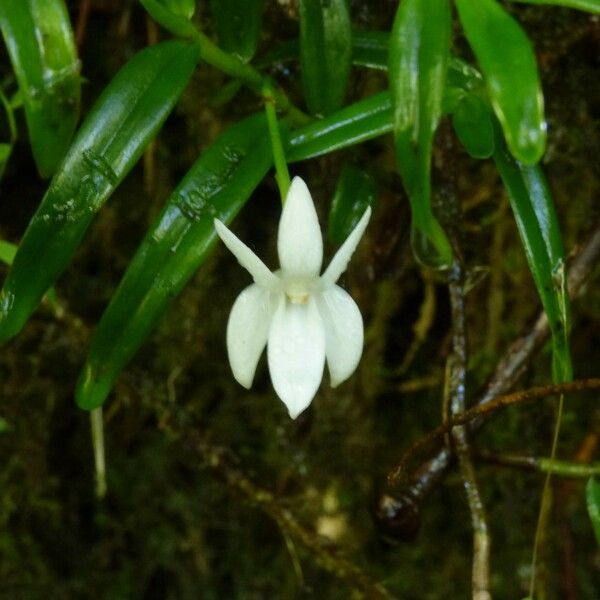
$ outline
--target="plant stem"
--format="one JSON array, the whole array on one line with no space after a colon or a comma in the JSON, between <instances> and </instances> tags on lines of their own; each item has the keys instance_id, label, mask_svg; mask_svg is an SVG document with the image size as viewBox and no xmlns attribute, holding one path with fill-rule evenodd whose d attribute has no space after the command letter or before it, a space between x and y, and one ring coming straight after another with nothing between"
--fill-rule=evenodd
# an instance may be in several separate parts
<instances>
[{"instance_id":1,"label":"plant stem","mask_svg":"<svg viewBox=\"0 0 600 600\"><path fill-rule=\"evenodd\" d=\"M263 90L267 120L271 141L276 174L276 179L279 189L282 204L285 204L288 190L290 186L290 178L280 133L280 130L277 118L275 102L273 95L273 89L270 83L266 83Z\"/></svg>"},{"instance_id":2,"label":"plant stem","mask_svg":"<svg viewBox=\"0 0 600 600\"><path fill-rule=\"evenodd\" d=\"M259 95L263 94L265 87L265 78L252 66L244 63L234 55L224 51L220 48L202 32L198 31L195 37L200 46L202 59L210 65L231 76L238 79ZM280 88L274 86L269 93L279 109L287 114L298 125L306 124L312 120L292 103L285 92Z\"/></svg>"},{"instance_id":3,"label":"plant stem","mask_svg":"<svg viewBox=\"0 0 600 600\"><path fill-rule=\"evenodd\" d=\"M485 421L480 417L491 411L486 411L487 407L502 395L507 393L516 383L531 359L549 337L549 326L545 315L542 311L531 330L515 340L498 364L494 373L477 403L476 407L464 414L465 422L473 421L469 423L470 430L478 429ZM412 476L404 473L407 462L402 458L399 465L388 474L388 481L394 488L402 482L404 485L400 491L412 496L418 505L431 492L443 477L451 461L451 454L447 448L443 447L437 449L433 455L414 470ZM570 297L574 298L590 276L593 269L600 259L600 222L596 226L568 269L568 288ZM564 386L553 386L553 391L544 395L577 389L576 385L568 384ZM433 439L437 439L447 431L445 424L435 436L427 436L428 440L418 447L422 448ZM482 411L474 416L476 410Z\"/></svg>"},{"instance_id":4,"label":"plant stem","mask_svg":"<svg viewBox=\"0 0 600 600\"><path fill-rule=\"evenodd\" d=\"M466 426L452 427L451 434L470 511L473 535L472 600L491 600L489 589L489 565L490 539L485 511L471 457ZM450 413L453 418L465 414L467 355L463 268L456 260L451 270L449 286L452 320L452 338L453 350L448 362L447 390Z\"/></svg>"},{"instance_id":5,"label":"plant stem","mask_svg":"<svg viewBox=\"0 0 600 600\"><path fill-rule=\"evenodd\" d=\"M539 550L544 533L550 514L550 507L552 499L552 493L550 488L550 484L552 475L552 468L547 470L542 491L541 502L536 527L531 565L531 573L529 591L529 597L533 600L536 583L536 574ZM553 437L550 457L549 462L552 467L554 464L559 436L564 404L564 394L560 394Z\"/></svg>"},{"instance_id":6,"label":"plant stem","mask_svg":"<svg viewBox=\"0 0 600 600\"><path fill-rule=\"evenodd\" d=\"M499 454L493 453L487 450L478 450L475 454L476 457L492 464L545 473L551 472L555 476L577 479L588 479L592 477L600 475L600 462L588 463L583 463L560 460L551 461L549 458L543 457L528 456L509 454Z\"/></svg>"},{"instance_id":7,"label":"plant stem","mask_svg":"<svg viewBox=\"0 0 600 600\"><path fill-rule=\"evenodd\" d=\"M501 408L525 402L529 402L550 396L564 393L596 390L600 390L600 377L582 380L578 380L568 383L534 387L526 390L500 396L483 404L478 405L460 414L452 416L448 421L437 427L411 445L402 456L398 465L388 476L388 480L391 485L396 485L403 481L406 468L412 457L430 443L446 434L455 426L468 424L471 431L485 422L483 418ZM442 456L428 462L419 477L419 481L415 480L409 484L416 489L408 488L418 499L422 499L435 483L440 470L447 468L449 460ZM427 482L424 488L420 479ZM434 460L439 460L441 464L436 464ZM428 478L434 478L433 482ZM435 473L430 472L435 469Z\"/></svg>"},{"instance_id":8,"label":"plant stem","mask_svg":"<svg viewBox=\"0 0 600 600\"><path fill-rule=\"evenodd\" d=\"M107 490L106 480L105 457L103 418L102 406L90 411L90 418L92 441L94 457L96 481L96 495L98 499L104 498Z\"/></svg>"}]
</instances>

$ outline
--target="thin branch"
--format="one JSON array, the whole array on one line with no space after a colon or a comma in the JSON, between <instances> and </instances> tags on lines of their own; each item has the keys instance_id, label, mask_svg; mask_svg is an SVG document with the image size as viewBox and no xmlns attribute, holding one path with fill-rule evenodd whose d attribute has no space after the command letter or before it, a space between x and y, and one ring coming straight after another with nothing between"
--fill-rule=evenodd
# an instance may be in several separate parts
<instances>
[{"instance_id":1,"label":"thin branch","mask_svg":"<svg viewBox=\"0 0 600 600\"><path fill-rule=\"evenodd\" d=\"M508 392L516 383L532 358L548 338L549 329L546 317L542 312L529 332L515 341L498 364L495 372L477 403L478 406L485 406L499 396ZM443 446L428 460L420 465L405 481L405 486L400 490L393 491L410 496L417 505L432 491L444 475L451 461L451 452ZM575 298L600 258L600 224L598 224L571 264L568 271L568 287L571 298ZM397 486L400 482L399 473L403 469L395 469L389 476L390 483ZM469 424L470 431L482 426L483 419L478 419Z\"/></svg>"},{"instance_id":2,"label":"thin branch","mask_svg":"<svg viewBox=\"0 0 600 600\"><path fill-rule=\"evenodd\" d=\"M339 554L336 548L330 543L325 541L316 533L298 522L292 514L280 504L272 493L256 485L239 469L232 465L231 453L208 442L206 438L194 431L186 431L177 437L186 443L203 458L205 465L209 468L232 489L241 494L275 521L285 535L301 543L312 555L321 567L338 578L346 582L352 590L360 591L367 598L375 600L390 600L394 598L381 584L373 582L366 573L353 563Z\"/></svg>"},{"instance_id":3,"label":"thin branch","mask_svg":"<svg viewBox=\"0 0 600 600\"><path fill-rule=\"evenodd\" d=\"M509 454L498 454L485 449L481 449L474 452L475 457L491 464L515 468L543 473L551 472L554 476L573 479L588 479L591 477L600 475L600 462L588 463L583 463L561 460L557 460L551 461L550 458Z\"/></svg>"},{"instance_id":4,"label":"thin branch","mask_svg":"<svg viewBox=\"0 0 600 600\"><path fill-rule=\"evenodd\" d=\"M487 600L491 597L489 591L489 563L490 539L485 511L470 453L467 428L463 425L452 428L450 432L459 464L459 469L467 497L471 518L473 534L472 596L474 600ZM465 415L467 358L467 349L465 311L464 277L461 264L457 261L453 266L449 283L449 287L452 321L452 340L453 350L448 362L448 372L447 386L451 419Z\"/></svg>"},{"instance_id":5,"label":"thin branch","mask_svg":"<svg viewBox=\"0 0 600 600\"><path fill-rule=\"evenodd\" d=\"M403 455L397 467L388 476L389 484L396 485L400 483L405 473L407 465L414 455L434 441L441 438L457 425L469 425L469 429L473 429L475 424L483 423L483 418L501 408L537 400L554 395L585 391L600 390L600 378L590 378L592 379L577 380L567 383L533 387L526 390L501 396L484 404L480 404L458 415L454 415L451 419L437 427L411 445Z\"/></svg>"}]
</instances>

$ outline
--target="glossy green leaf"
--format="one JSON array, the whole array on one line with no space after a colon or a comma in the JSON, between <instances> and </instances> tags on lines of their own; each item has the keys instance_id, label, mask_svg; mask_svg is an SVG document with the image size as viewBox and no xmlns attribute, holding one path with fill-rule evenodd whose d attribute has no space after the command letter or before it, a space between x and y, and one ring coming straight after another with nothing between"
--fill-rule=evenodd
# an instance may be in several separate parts
<instances>
[{"instance_id":1,"label":"glossy green leaf","mask_svg":"<svg viewBox=\"0 0 600 600\"><path fill-rule=\"evenodd\" d=\"M171 33L178 37L190 39L194 39L198 34L197 30L190 20L191 16L188 17L168 2L164 0L140 0L141 3L153 19Z\"/></svg>"},{"instance_id":2,"label":"glossy green leaf","mask_svg":"<svg viewBox=\"0 0 600 600\"><path fill-rule=\"evenodd\" d=\"M17 246L11 243L4 240L0 240L0 261L8 265L12 265L15 256L17 251Z\"/></svg>"},{"instance_id":3,"label":"glossy green leaf","mask_svg":"<svg viewBox=\"0 0 600 600\"><path fill-rule=\"evenodd\" d=\"M508 194L528 262L538 293L547 316L552 334L553 354L553 374L556 382L570 381L572 377L572 369L569 345L570 315L570 305L566 285L565 258L563 245L554 204L544 174L539 166L524 165L515 160L506 145L498 126L495 126L495 147L493 157L501 176Z\"/></svg>"},{"instance_id":4,"label":"glossy green leaf","mask_svg":"<svg viewBox=\"0 0 600 600\"><path fill-rule=\"evenodd\" d=\"M600 0L513 0L516 2L540 5L553 5L576 9L594 14L600 14Z\"/></svg>"},{"instance_id":5,"label":"glossy green leaf","mask_svg":"<svg viewBox=\"0 0 600 600\"><path fill-rule=\"evenodd\" d=\"M343 102L347 86L351 63L352 35L350 17L347 0L300 0L300 53L304 94L309 110L314 114L327 115L339 108Z\"/></svg>"},{"instance_id":6,"label":"glossy green leaf","mask_svg":"<svg viewBox=\"0 0 600 600\"><path fill-rule=\"evenodd\" d=\"M191 19L194 14L196 6L196 0L160 0L161 3L171 12L176 15L184 16L187 19Z\"/></svg>"},{"instance_id":7,"label":"glossy green leaf","mask_svg":"<svg viewBox=\"0 0 600 600\"><path fill-rule=\"evenodd\" d=\"M378 70L383 70L387 71L389 60L389 33L381 31L366 31L354 30L352 34L352 63L358 66L362 66Z\"/></svg>"},{"instance_id":8,"label":"glossy green leaf","mask_svg":"<svg viewBox=\"0 0 600 600\"><path fill-rule=\"evenodd\" d=\"M202 154L169 198L162 212L146 235L94 333L88 357L77 386L76 401L83 409L92 409L101 405L108 395L117 376L134 354L172 300L176 296L206 258L217 238L213 223L215 217L228 224L240 210L272 164L271 150L264 115L256 115L237 124L222 134L212 146Z\"/></svg>"},{"instance_id":9,"label":"glossy green leaf","mask_svg":"<svg viewBox=\"0 0 600 600\"><path fill-rule=\"evenodd\" d=\"M587 483L586 492L587 508L591 523L598 545L600 545L600 485L594 478L590 478Z\"/></svg>"},{"instance_id":10,"label":"glossy green leaf","mask_svg":"<svg viewBox=\"0 0 600 600\"><path fill-rule=\"evenodd\" d=\"M233 53L246 62L252 58L259 44L262 24L263 0L211 0L211 8L220 46L227 51Z\"/></svg>"},{"instance_id":11,"label":"glossy green leaf","mask_svg":"<svg viewBox=\"0 0 600 600\"><path fill-rule=\"evenodd\" d=\"M389 64L389 33L380 31L368 31L354 30L352 34L352 64L376 70L388 71ZM467 91L480 91L483 86L483 79L480 73L471 65L456 57L450 57L448 64L446 86L442 105L444 114L451 112ZM262 68L278 63L296 60L299 55L299 45L298 40L289 40L279 44L257 61L257 67Z\"/></svg>"},{"instance_id":12,"label":"glossy green leaf","mask_svg":"<svg viewBox=\"0 0 600 600\"><path fill-rule=\"evenodd\" d=\"M12 144L0 143L0 179L3 177L6 166L12 152Z\"/></svg>"},{"instance_id":13,"label":"glossy green leaf","mask_svg":"<svg viewBox=\"0 0 600 600\"><path fill-rule=\"evenodd\" d=\"M17 78L22 96L33 155L41 175L45 177L52 174L65 156L75 129L79 113L81 80L79 74L80 67L68 14L63 0L20 0L9 2L0 2L0 25Z\"/></svg>"},{"instance_id":14,"label":"glossy green leaf","mask_svg":"<svg viewBox=\"0 0 600 600\"><path fill-rule=\"evenodd\" d=\"M198 46L178 41L169 41L145 49L129 61L106 88L81 127L59 171L55 176L25 233L0 295L0 340L4 341L18 333L38 304L44 293L67 265L95 214L139 158L172 109L187 83L199 58Z\"/></svg>"},{"instance_id":15,"label":"glossy green leaf","mask_svg":"<svg viewBox=\"0 0 600 600\"><path fill-rule=\"evenodd\" d=\"M353 165L345 164L339 177L329 213L328 224L329 237L334 244L342 244L354 228L368 207L373 205L377 196L377 187L374 178L363 170Z\"/></svg>"},{"instance_id":16,"label":"glossy green leaf","mask_svg":"<svg viewBox=\"0 0 600 600\"><path fill-rule=\"evenodd\" d=\"M492 155L494 148L493 116L489 105L479 96L475 94L466 94L458 103L452 114L452 123L457 136L469 154L475 158L487 158Z\"/></svg>"},{"instance_id":17,"label":"glossy green leaf","mask_svg":"<svg viewBox=\"0 0 600 600\"><path fill-rule=\"evenodd\" d=\"M391 98L388 92L382 92L344 108L336 113L293 132L290 136L286 149L286 157L289 162L294 162L323 155L385 134L392 130Z\"/></svg>"},{"instance_id":18,"label":"glossy green leaf","mask_svg":"<svg viewBox=\"0 0 600 600\"><path fill-rule=\"evenodd\" d=\"M393 105L394 132L398 167L411 203L413 235L413 250L420 261L432 267L447 267L452 261L452 250L444 232L432 212L430 170L434 134L441 115L449 53L451 20L450 7L447 0L404 0L398 8L392 32L390 46L389 79Z\"/></svg>"},{"instance_id":19,"label":"glossy green leaf","mask_svg":"<svg viewBox=\"0 0 600 600\"><path fill-rule=\"evenodd\" d=\"M545 150L546 136L546 126L544 118L542 91L534 53L530 41L518 23L494 0L456 0L456 4L465 33L484 74L491 103L504 131L511 152L518 160L526 164L534 164L539 161Z\"/></svg>"}]
</instances>

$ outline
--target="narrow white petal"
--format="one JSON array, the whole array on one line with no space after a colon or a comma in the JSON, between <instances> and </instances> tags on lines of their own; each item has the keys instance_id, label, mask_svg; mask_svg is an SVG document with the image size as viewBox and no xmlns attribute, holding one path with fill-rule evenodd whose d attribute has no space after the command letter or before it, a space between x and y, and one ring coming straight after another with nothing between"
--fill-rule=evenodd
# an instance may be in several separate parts
<instances>
[{"instance_id":1,"label":"narrow white petal","mask_svg":"<svg viewBox=\"0 0 600 600\"><path fill-rule=\"evenodd\" d=\"M348 293L339 286L335 285L316 296L317 305L324 325L326 336L326 356L332 387L336 386L348 378L355 370L361 357L363 346L364 332L362 316L357 305Z\"/></svg>"},{"instance_id":2,"label":"narrow white petal","mask_svg":"<svg viewBox=\"0 0 600 600\"><path fill-rule=\"evenodd\" d=\"M214 218L214 225L217 233L226 246L234 255L238 261L252 276L255 282L265 287L272 289L276 289L279 282L278 278L274 275L255 253L247 246L220 221Z\"/></svg>"},{"instance_id":3,"label":"narrow white petal","mask_svg":"<svg viewBox=\"0 0 600 600\"><path fill-rule=\"evenodd\" d=\"M326 270L321 279L325 286L334 284L346 269L349 262L365 231L371 215L371 208L368 207L358 223L339 249Z\"/></svg>"},{"instance_id":4,"label":"narrow white petal","mask_svg":"<svg viewBox=\"0 0 600 600\"><path fill-rule=\"evenodd\" d=\"M233 306L229 318L227 329L227 346L230 364L235 379L247 389L251 387L258 361L266 345L273 314L276 307L276 300L279 294L275 294L256 284L252 284L240 293Z\"/></svg>"},{"instance_id":5,"label":"narrow white petal","mask_svg":"<svg viewBox=\"0 0 600 600\"><path fill-rule=\"evenodd\" d=\"M319 275L322 263L323 253L323 246L321 232L316 211L309 191L303 180L299 177L293 177L286 199L279 224L278 235L278 251L281 267L285 277L300 278L315 278Z\"/></svg>"},{"instance_id":6,"label":"narrow white petal","mask_svg":"<svg viewBox=\"0 0 600 600\"><path fill-rule=\"evenodd\" d=\"M306 304L295 304L282 297L274 315L268 341L268 360L271 377L276 393L287 407L291 418L295 419L310 404L321 382L325 360L325 334L322 321L314 299L310 298Z\"/></svg>"}]
</instances>

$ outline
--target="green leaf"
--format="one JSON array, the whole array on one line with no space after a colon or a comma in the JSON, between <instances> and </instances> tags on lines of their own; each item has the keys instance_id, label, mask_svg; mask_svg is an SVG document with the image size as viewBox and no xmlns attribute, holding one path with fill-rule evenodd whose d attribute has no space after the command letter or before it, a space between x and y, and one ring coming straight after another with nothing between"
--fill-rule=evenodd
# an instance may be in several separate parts
<instances>
[{"instance_id":1,"label":"green leaf","mask_svg":"<svg viewBox=\"0 0 600 600\"><path fill-rule=\"evenodd\" d=\"M351 105L323 119L317 121L293 132L290 136L286 149L286 157L289 162L294 162L323 155L385 134L392 130L391 98L388 92L381 92L361 101Z\"/></svg>"},{"instance_id":2,"label":"green leaf","mask_svg":"<svg viewBox=\"0 0 600 600\"><path fill-rule=\"evenodd\" d=\"M544 153L546 140L546 126L544 118L542 91L534 53L530 42L520 25L494 0L456 0L456 4L465 33L485 76L490 100L502 127L511 152L518 160L526 164L536 164Z\"/></svg>"},{"instance_id":3,"label":"green leaf","mask_svg":"<svg viewBox=\"0 0 600 600\"><path fill-rule=\"evenodd\" d=\"M172 109L187 83L199 58L198 46L178 41L169 41L147 48L135 56L123 67L104 91L83 124L60 169L53 180L25 233L0 295L0 340L4 341L18 333L38 304L44 293L67 265L95 214L137 161Z\"/></svg>"},{"instance_id":4,"label":"green leaf","mask_svg":"<svg viewBox=\"0 0 600 600\"><path fill-rule=\"evenodd\" d=\"M10 266L13 262L17 251L17 247L16 245L4 240L0 240L0 261Z\"/></svg>"},{"instance_id":5,"label":"green leaf","mask_svg":"<svg viewBox=\"0 0 600 600\"><path fill-rule=\"evenodd\" d=\"M211 0L211 8L216 28L220 46L227 51L237 55L245 62L249 61L254 54L259 44L262 24L263 0Z\"/></svg>"},{"instance_id":6,"label":"green leaf","mask_svg":"<svg viewBox=\"0 0 600 600\"><path fill-rule=\"evenodd\" d=\"M493 116L489 106L481 97L475 94L466 94L458 103L452 114L452 121L454 129L459 139L469 154L475 158L488 158L492 155L494 148Z\"/></svg>"},{"instance_id":7,"label":"green leaf","mask_svg":"<svg viewBox=\"0 0 600 600\"><path fill-rule=\"evenodd\" d=\"M304 94L309 110L314 114L327 115L339 108L343 102L347 86L351 63L352 34L350 17L347 0L300 0L300 53Z\"/></svg>"},{"instance_id":8,"label":"green leaf","mask_svg":"<svg viewBox=\"0 0 600 600\"><path fill-rule=\"evenodd\" d=\"M198 34L196 27L191 23L190 19L193 13L188 17L185 10L181 10L180 3L187 3L183 0L180 2L164 0L140 0L141 3L153 19L163 27L174 35L186 39L195 39Z\"/></svg>"},{"instance_id":9,"label":"green leaf","mask_svg":"<svg viewBox=\"0 0 600 600\"><path fill-rule=\"evenodd\" d=\"M589 12L593 14L600 14L600 0L514 0L514 1L523 3L541 5L553 5L576 9Z\"/></svg>"},{"instance_id":10,"label":"green leaf","mask_svg":"<svg viewBox=\"0 0 600 600\"><path fill-rule=\"evenodd\" d=\"M594 478L589 478L586 488L586 493L587 507L592 526L598 545L600 545L600 484L596 482Z\"/></svg>"},{"instance_id":11,"label":"green leaf","mask_svg":"<svg viewBox=\"0 0 600 600\"><path fill-rule=\"evenodd\" d=\"M12 152L12 144L0 143L0 179L3 177L6 166Z\"/></svg>"},{"instance_id":12,"label":"green leaf","mask_svg":"<svg viewBox=\"0 0 600 600\"><path fill-rule=\"evenodd\" d=\"M78 120L81 82L79 72L80 68L69 18L63 0L20 0L16 2L0 2L0 25L17 78L22 96L33 155L41 175L46 177L52 174L65 156Z\"/></svg>"},{"instance_id":13,"label":"green leaf","mask_svg":"<svg viewBox=\"0 0 600 600\"><path fill-rule=\"evenodd\" d=\"M572 369L569 345L570 315L570 304L566 287L565 258L563 245L554 204L544 174L539 166L524 165L516 160L509 151L497 124L495 128L494 160L507 190L527 259L538 293L547 316L552 334L553 354L553 374L555 382L571 381L572 377Z\"/></svg>"},{"instance_id":14,"label":"green leaf","mask_svg":"<svg viewBox=\"0 0 600 600\"><path fill-rule=\"evenodd\" d=\"M171 12L176 15L184 16L187 19L191 19L194 14L196 6L196 0L160 0L161 3Z\"/></svg>"},{"instance_id":15,"label":"green leaf","mask_svg":"<svg viewBox=\"0 0 600 600\"><path fill-rule=\"evenodd\" d=\"M352 34L352 63L358 66L362 66L378 70L383 70L387 71L389 59L389 33L381 31L366 31L354 30Z\"/></svg>"},{"instance_id":16,"label":"green leaf","mask_svg":"<svg viewBox=\"0 0 600 600\"><path fill-rule=\"evenodd\" d=\"M393 104L394 131L398 168L411 203L413 235L413 250L420 261L434 267L448 266L452 261L452 250L444 232L432 212L430 171L433 139L442 111L442 105L449 54L451 18L450 7L447 0L404 0L399 6L392 31L388 73Z\"/></svg>"},{"instance_id":17,"label":"green leaf","mask_svg":"<svg viewBox=\"0 0 600 600\"><path fill-rule=\"evenodd\" d=\"M250 117L232 127L219 137L211 147L203 153L170 196L163 210L139 247L93 336L88 357L77 386L76 401L80 407L88 410L98 407L105 401L117 376L134 354L170 303L204 261L213 247L217 238L213 222L214 217L228 224L244 205L272 164L271 150L265 118L262 114Z\"/></svg>"},{"instance_id":18,"label":"green leaf","mask_svg":"<svg viewBox=\"0 0 600 600\"><path fill-rule=\"evenodd\" d=\"M368 207L373 205L377 197L377 188L373 177L363 170L350 164L345 164L342 169L329 212L328 227L329 237L334 244L342 244L354 228Z\"/></svg>"}]
</instances>

